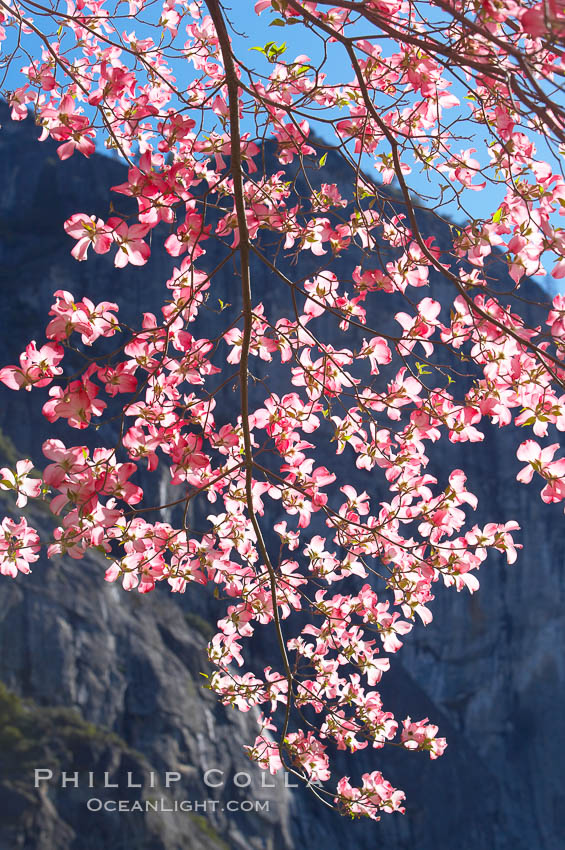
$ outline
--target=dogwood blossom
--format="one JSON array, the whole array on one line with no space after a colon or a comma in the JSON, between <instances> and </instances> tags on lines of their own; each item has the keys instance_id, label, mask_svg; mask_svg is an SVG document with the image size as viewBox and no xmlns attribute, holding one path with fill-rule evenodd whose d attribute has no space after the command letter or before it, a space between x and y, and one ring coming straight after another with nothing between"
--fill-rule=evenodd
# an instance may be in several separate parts
<instances>
[{"instance_id":1,"label":"dogwood blossom","mask_svg":"<svg viewBox=\"0 0 565 850\"><path fill-rule=\"evenodd\" d=\"M218 0L167 0L158 7L130 0L128 14L143 26L143 38L128 32L104 0L81 0L76 7L30 16L26 6L7 0L0 18L0 40L14 41L6 56L24 56L23 83L8 95L12 119L23 122L32 108L43 140L55 141L59 159L92 155L102 142L128 164L105 219L77 210L63 225L73 258L84 262L115 249L116 301L132 300L121 269L146 265L156 245L171 259L161 305L128 322L118 319L118 305L57 289L41 345L30 341L17 364L0 368L0 381L13 391L48 388L42 411L49 422L98 435L75 446L59 436L45 440L43 479L32 477L30 459L0 469L0 490L15 494L18 508L43 494L56 524L44 542L26 520L7 517L0 524L0 573L28 573L44 544L50 557L81 559L92 549L107 560L104 578L128 591L190 593L192 583L211 586L226 605L207 650L214 671L207 682L222 702L256 717L259 731L245 748L249 757L270 773L286 770L347 816L374 818L403 810L404 794L373 769L356 784L336 773L334 751L371 753L391 744L438 759L447 745L430 719L397 721L376 690L413 630L432 623L434 597L445 589L474 593L491 549L516 562L518 522L504 517L479 524L472 517L479 504L463 469L431 463L431 446L488 440L486 424L527 429L516 448L523 485L540 475L544 503L565 502L565 464L555 432L565 432L565 298L560 293L528 314L517 299L540 301L528 278L550 269L557 281L565 276L565 183L559 168L565 116L557 95L563 73L564 8L561 0L475 4L472 10L438 0L426 5L392 0L329 4L304 0L259 0L244 10L270 16L285 38L256 47L257 66L238 60L239 43ZM262 670L250 669L249 639L270 628L279 654ZM426 182L438 222L458 210L458 225L443 221L433 237L416 200ZM320 53L308 57L290 40L306 28L318 36ZM339 53L351 63L347 80L335 82L331 60ZM136 478L138 467L160 474L159 487L143 489ZM212 504L205 521L194 523L194 499ZM333 182L336 163L352 171L349 185ZM493 285L491 264L507 270L505 286ZM194 75L179 75L174 55L186 59ZM467 212L468 198L487 198L476 214ZM473 129L484 145L465 147Z\"/></svg>"}]
</instances>

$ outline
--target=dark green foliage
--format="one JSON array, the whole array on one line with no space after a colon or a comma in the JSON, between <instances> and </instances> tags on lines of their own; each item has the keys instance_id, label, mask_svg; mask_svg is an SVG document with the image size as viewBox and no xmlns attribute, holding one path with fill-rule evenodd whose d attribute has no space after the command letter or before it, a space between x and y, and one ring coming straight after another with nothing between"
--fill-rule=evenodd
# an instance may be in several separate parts
<instances>
[{"instance_id":1,"label":"dark green foliage","mask_svg":"<svg viewBox=\"0 0 565 850\"><path fill-rule=\"evenodd\" d=\"M184 615L186 621L189 626L200 633L208 643L217 631L211 623L199 614L192 611L188 611Z\"/></svg>"}]
</instances>

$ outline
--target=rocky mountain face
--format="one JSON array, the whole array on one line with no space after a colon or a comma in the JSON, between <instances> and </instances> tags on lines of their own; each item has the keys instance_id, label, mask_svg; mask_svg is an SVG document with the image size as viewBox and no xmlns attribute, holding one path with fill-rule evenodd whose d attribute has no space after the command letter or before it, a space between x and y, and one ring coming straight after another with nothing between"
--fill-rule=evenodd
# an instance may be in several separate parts
<instances>
[{"instance_id":1,"label":"rocky mountain face","mask_svg":"<svg viewBox=\"0 0 565 850\"><path fill-rule=\"evenodd\" d=\"M407 814L372 823L345 821L303 789L290 788L255 769L240 747L255 736L255 718L223 707L205 687L206 643L214 627L218 603L201 587L176 597L161 588L143 597L102 581L106 562L93 554L81 561L40 559L31 575L0 583L0 850L126 850L290 850L355 846L362 850L384 846L398 850L562 850L565 832L561 819L565 797L563 761L565 698L564 532L561 511L543 506L536 489L517 485L514 448L524 435L510 429L490 429L483 445L451 445L431 459L438 477L459 465L469 473L469 488L480 497L480 521L517 519L522 527L523 552L513 567L493 558L480 570L481 590L473 596L437 589L432 625L415 627L382 683L384 704L401 716L430 717L450 741L445 756L436 762L401 751L364 753L355 759L360 771L379 769L409 796ZM172 261L155 243L151 260L143 269L114 270L110 258L95 256L80 265L73 260L61 223L73 212L108 214L108 187L125 180L123 165L99 156L60 163L51 144L38 144L33 123L12 124L2 109L0 137L0 210L1 362L10 363L45 324L54 289L64 289L96 301L106 298L120 303L120 315L134 323L142 311L158 310ZM12 393L2 388L0 414L0 466L27 455L41 463L40 445L50 430L40 416L41 393ZM254 269L255 297L285 311L285 288L269 288L258 267ZM237 305L237 279L228 263L213 297ZM31 510L30 522L47 536L52 518L38 505ZM422 226L445 244L449 233L422 212ZM271 652L272 636L267 632L255 644L258 663ZM277 380L275 367L253 362L254 376ZM171 484L159 478L151 484L156 500L166 496ZM332 181L347 182L339 163L327 159ZM212 338L218 312L208 311L206 335ZM351 479L351 459L344 454L338 462ZM447 297L442 282L434 280L434 297ZM389 298L379 302L392 315L399 305ZM111 811L115 800L128 801L129 811ZM2 513L11 509L6 494L0 492ZM209 249L208 261L215 264L222 252ZM524 305L533 321L536 306Z\"/></svg>"}]
</instances>

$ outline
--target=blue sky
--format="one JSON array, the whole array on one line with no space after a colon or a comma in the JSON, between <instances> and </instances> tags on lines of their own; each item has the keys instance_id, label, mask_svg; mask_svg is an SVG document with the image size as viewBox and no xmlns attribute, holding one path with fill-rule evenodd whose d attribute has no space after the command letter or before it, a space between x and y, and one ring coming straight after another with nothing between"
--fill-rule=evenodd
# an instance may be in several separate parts
<instances>
[{"instance_id":1,"label":"blue sky","mask_svg":"<svg viewBox=\"0 0 565 850\"><path fill-rule=\"evenodd\" d=\"M299 55L308 55L314 65L318 65L321 57L321 41L302 25L271 26L277 14L267 9L260 17L253 13L253 0L244 3L232 0L232 7L225 7L233 27L233 42L236 55L255 70L269 75L273 67L255 48L274 41L279 45L286 43L285 60L292 61ZM451 90L460 100L462 105L448 111L449 117L457 118L461 135L469 137L453 144L454 154L469 147L478 149L474 156L482 163L488 163L486 131L481 137L476 131L482 129L464 120L469 111L465 100L466 90L455 80ZM482 192L465 191L463 199L469 216L479 218L493 214L504 195L502 187L489 184ZM352 80L353 73L344 49L340 44L332 44L329 61L323 67L330 84L343 85ZM407 181L411 189L428 199L427 204L434 207L433 196L437 194L439 183L437 179L430 181L428 177L414 168ZM180 83L188 83L193 75L192 65L183 60L173 62L173 69ZM22 84L22 78L17 69L28 62L19 61L9 69L4 87L10 89ZM447 202L440 211L459 225L466 220L455 202ZM135 32L139 38L151 33L148 28L125 19L120 31ZM361 164L367 175L379 182L380 178L369 156L365 156ZM312 129L325 140L331 141L332 134L328 127L310 121ZM381 43L384 55L395 51L394 44L383 39ZM338 110L324 112L324 117L347 117ZM184 42L184 25L180 24L179 44ZM39 57L39 42L31 50ZM549 279L547 283L555 289L555 282ZM250 121L244 129L253 130ZM547 151L540 150L541 157L547 156ZM145 14L157 15L158 11L148 13L145 9ZM445 184L445 177L439 180Z\"/></svg>"}]
</instances>

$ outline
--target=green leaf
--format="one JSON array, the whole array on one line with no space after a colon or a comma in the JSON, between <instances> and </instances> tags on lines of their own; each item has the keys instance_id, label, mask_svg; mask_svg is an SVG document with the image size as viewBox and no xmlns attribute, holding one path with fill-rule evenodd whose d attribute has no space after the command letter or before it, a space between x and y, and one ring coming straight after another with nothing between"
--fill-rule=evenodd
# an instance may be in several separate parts
<instances>
[{"instance_id":1,"label":"green leaf","mask_svg":"<svg viewBox=\"0 0 565 850\"><path fill-rule=\"evenodd\" d=\"M501 219L502 215L502 210L500 207L494 214L492 218L492 219L494 223L498 223Z\"/></svg>"},{"instance_id":2,"label":"green leaf","mask_svg":"<svg viewBox=\"0 0 565 850\"><path fill-rule=\"evenodd\" d=\"M325 165L327 158L327 152L323 154L319 161L319 166L322 167Z\"/></svg>"},{"instance_id":3,"label":"green leaf","mask_svg":"<svg viewBox=\"0 0 565 850\"><path fill-rule=\"evenodd\" d=\"M269 45L268 50L268 58L271 59L277 58L283 54L286 50L286 42L283 42L280 46L273 42Z\"/></svg>"},{"instance_id":4,"label":"green leaf","mask_svg":"<svg viewBox=\"0 0 565 850\"><path fill-rule=\"evenodd\" d=\"M282 19L278 18L276 18L270 22L269 26L285 26L286 22Z\"/></svg>"},{"instance_id":5,"label":"green leaf","mask_svg":"<svg viewBox=\"0 0 565 850\"><path fill-rule=\"evenodd\" d=\"M285 41L280 45L273 41L269 42L263 47L255 46L248 49L251 50L255 50L262 53L271 61L276 60L285 52L287 47Z\"/></svg>"}]
</instances>

